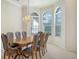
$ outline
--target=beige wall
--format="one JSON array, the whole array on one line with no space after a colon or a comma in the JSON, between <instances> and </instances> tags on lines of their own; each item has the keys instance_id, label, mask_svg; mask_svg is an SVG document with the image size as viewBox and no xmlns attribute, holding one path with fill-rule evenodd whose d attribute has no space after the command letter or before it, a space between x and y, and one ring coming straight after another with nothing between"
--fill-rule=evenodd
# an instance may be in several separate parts
<instances>
[{"instance_id":1,"label":"beige wall","mask_svg":"<svg viewBox=\"0 0 79 59\"><path fill-rule=\"evenodd\" d=\"M6 1L7 0L2 0L1 3L2 1L1 6L1 18L2 16L1 23L1 32L6 33L7 32L11 32L22 31L21 17L21 7L19 7L11 3Z\"/></svg>"},{"instance_id":2,"label":"beige wall","mask_svg":"<svg viewBox=\"0 0 79 59\"><path fill-rule=\"evenodd\" d=\"M64 1L65 3L64 7L65 5L65 12L66 26L66 48L69 50L74 51L78 51L76 50L77 48L77 24L76 26L77 22L77 13L75 12L77 12L76 8L77 10L76 6L77 8L76 4L76 0L66 0Z\"/></svg>"},{"instance_id":3,"label":"beige wall","mask_svg":"<svg viewBox=\"0 0 79 59\"><path fill-rule=\"evenodd\" d=\"M3 0L1 1L1 33L7 33L7 32L16 32L16 31L22 31L22 24L21 24L21 7L19 7L6 1L6 0ZM3 45L1 44L1 51L3 51ZM2 43L2 42L1 43Z\"/></svg>"}]
</instances>

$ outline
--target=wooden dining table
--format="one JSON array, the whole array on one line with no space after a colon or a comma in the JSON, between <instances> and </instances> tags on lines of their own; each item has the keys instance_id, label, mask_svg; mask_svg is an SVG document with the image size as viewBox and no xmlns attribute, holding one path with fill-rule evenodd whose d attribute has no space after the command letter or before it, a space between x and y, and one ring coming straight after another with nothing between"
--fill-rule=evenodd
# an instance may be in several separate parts
<instances>
[{"instance_id":1,"label":"wooden dining table","mask_svg":"<svg viewBox=\"0 0 79 59\"><path fill-rule=\"evenodd\" d=\"M22 53L22 47L26 46L26 48L29 44L33 44L34 38L33 40L33 36L30 36L25 39L17 40L17 39L11 44L18 44L18 48L21 48L17 50L20 52L18 53L20 54L18 54L13 58L15 59L17 59L15 58L19 55L23 56L27 58L29 56L26 56L26 55ZM7 59L10 59L10 55L9 53L9 58ZM34 57L32 58L34 59ZM33 54L34 56L34 53Z\"/></svg>"}]
</instances>

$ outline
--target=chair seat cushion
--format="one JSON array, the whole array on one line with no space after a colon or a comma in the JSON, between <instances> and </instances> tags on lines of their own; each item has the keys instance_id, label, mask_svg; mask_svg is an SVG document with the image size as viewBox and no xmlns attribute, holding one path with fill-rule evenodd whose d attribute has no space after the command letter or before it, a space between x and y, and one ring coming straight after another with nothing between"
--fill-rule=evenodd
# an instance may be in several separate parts
<instances>
[{"instance_id":1,"label":"chair seat cushion","mask_svg":"<svg viewBox=\"0 0 79 59\"><path fill-rule=\"evenodd\" d=\"M37 48L40 48L40 45L36 45Z\"/></svg>"},{"instance_id":2,"label":"chair seat cushion","mask_svg":"<svg viewBox=\"0 0 79 59\"><path fill-rule=\"evenodd\" d=\"M32 52L32 47L27 47L29 48L26 48L22 51L28 52Z\"/></svg>"},{"instance_id":3,"label":"chair seat cushion","mask_svg":"<svg viewBox=\"0 0 79 59\"><path fill-rule=\"evenodd\" d=\"M29 47L24 49L23 51L30 52L32 52L32 46ZM36 45L37 50L40 46L41 45Z\"/></svg>"}]
</instances>

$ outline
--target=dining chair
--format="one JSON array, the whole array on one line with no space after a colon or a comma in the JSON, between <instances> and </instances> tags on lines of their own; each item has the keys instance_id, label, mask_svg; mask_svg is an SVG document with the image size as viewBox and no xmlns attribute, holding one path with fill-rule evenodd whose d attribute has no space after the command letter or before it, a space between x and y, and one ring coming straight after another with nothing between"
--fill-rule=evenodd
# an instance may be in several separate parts
<instances>
[{"instance_id":1,"label":"dining chair","mask_svg":"<svg viewBox=\"0 0 79 59\"><path fill-rule=\"evenodd\" d=\"M42 55L41 57L41 50L43 55L43 46L44 40L44 36L43 32L38 32L38 34L36 35L34 35L34 45L36 49L35 48L36 52L36 59L37 57L37 51L39 54L40 59L41 59Z\"/></svg>"},{"instance_id":2,"label":"dining chair","mask_svg":"<svg viewBox=\"0 0 79 59\"><path fill-rule=\"evenodd\" d=\"M21 33L19 32L15 32L16 41L22 40L21 39Z\"/></svg>"},{"instance_id":3,"label":"dining chair","mask_svg":"<svg viewBox=\"0 0 79 59\"><path fill-rule=\"evenodd\" d=\"M46 51L47 53L47 43L49 35L47 32L44 37L45 37L44 44L43 49L44 47L44 55Z\"/></svg>"},{"instance_id":4,"label":"dining chair","mask_svg":"<svg viewBox=\"0 0 79 59\"><path fill-rule=\"evenodd\" d=\"M1 36L2 42L3 42L4 54L4 59L5 59L5 55L6 56L8 51L8 47L7 43L8 41L7 36L2 33Z\"/></svg>"},{"instance_id":5,"label":"dining chair","mask_svg":"<svg viewBox=\"0 0 79 59\"><path fill-rule=\"evenodd\" d=\"M27 39L27 32L23 31L22 34L22 39L25 40ZM24 46L23 49L28 47L29 46Z\"/></svg>"},{"instance_id":6,"label":"dining chair","mask_svg":"<svg viewBox=\"0 0 79 59\"><path fill-rule=\"evenodd\" d=\"M37 55L37 51L39 54L40 59L41 59L42 55L44 55L44 53L43 53L44 35L43 32L40 31L40 32L38 32L38 34L34 36L35 46L36 47L36 55ZM42 52L42 53L41 53ZM42 55L41 55L42 54Z\"/></svg>"},{"instance_id":7,"label":"dining chair","mask_svg":"<svg viewBox=\"0 0 79 59\"><path fill-rule=\"evenodd\" d=\"M1 37L2 41L4 50L4 59L6 59L6 56L8 56L8 59L10 59L10 55L13 59L13 55L17 52L13 51L18 49L13 49L9 44L7 36L3 33L2 32Z\"/></svg>"},{"instance_id":8,"label":"dining chair","mask_svg":"<svg viewBox=\"0 0 79 59\"><path fill-rule=\"evenodd\" d=\"M40 34L40 38L39 36L40 40L40 44L39 42L40 46L40 49L42 52L43 57L44 55L44 47L45 35L42 31Z\"/></svg>"},{"instance_id":9,"label":"dining chair","mask_svg":"<svg viewBox=\"0 0 79 59\"><path fill-rule=\"evenodd\" d=\"M14 48L14 53L15 51L17 55L18 54L17 50L18 52L18 44L14 43L13 44L14 38L14 33L12 32L7 32L6 34L9 42L9 46L10 45L13 50Z\"/></svg>"},{"instance_id":10,"label":"dining chair","mask_svg":"<svg viewBox=\"0 0 79 59\"><path fill-rule=\"evenodd\" d=\"M10 44L13 43L14 39L14 35L13 32L7 32L6 34L8 39L10 42Z\"/></svg>"},{"instance_id":11,"label":"dining chair","mask_svg":"<svg viewBox=\"0 0 79 59\"><path fill-rule=\"evenodd\" d=\"M27 34L24 30L22 33L22 39L26 39L27 38Z\"/></svg>"},{"instance_id":12,"label":"dining chair","mask_svg":"<svg viewBox=\"0 0 79 59\"><path fill-rule=\"evenodd\" d=\"M34 43L32 44L34 44L33 48L35 51L35 53L36 59L39 59L37 57L37 53L39 53L39 57L41 58L41 55L39 42L39 35L37 34L35 34L33 38L34 39Z\"/></svg>"},{"instance_id":13,"label":"dining chair","mask_svg":"<svg viewBox=\"0 0 79 59\"><path fill-rule=\"evenodd\" d=\"M21 40L21 33L19 32L15 32L15 35L16 39L14 40L19 41ZM18 48L18 52L14 59L18 58L17 57L18 54L19 59L20 59L21 52L22 48Z\"/></svg>"}]
</instances>

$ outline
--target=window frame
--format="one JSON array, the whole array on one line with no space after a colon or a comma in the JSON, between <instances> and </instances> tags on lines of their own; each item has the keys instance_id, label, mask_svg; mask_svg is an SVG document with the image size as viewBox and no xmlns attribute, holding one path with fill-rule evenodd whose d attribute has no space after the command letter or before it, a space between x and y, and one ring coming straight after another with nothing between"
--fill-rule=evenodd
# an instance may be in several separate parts
<instances>
[{"instance_id":1,"label":"window frame","mask_svg":"<svg viewBox=\"0 0 79 59\"><path fill-rule=\"evenodd\" d=\"M33 19L34 17L38 17L37 21L38 20L38 24L39 24L39 14L37 12L33 12L31 14L32 21L31 21L31 34L38 34L33 32L32 29L37 29L37 27L32 27L33 24ZM38 16L36 16L34 15L34 16L32 15L33 13L36 13ZM39 27L38 27L38 31L39 31ZM35 20L35 19L34 19ZM39 25L38 26L39 26Z\"/></svg>"},{"instance_id":2,"label":"window frame","mask_svg":"<svg viewBox=\"0 0 79 59\"><path fill-rule=\"evenodd\" d=\"M59 6L55 9L54 20L55 22L54 22L54 26L55 26L55 35L56 37L61 37L62 34L62 9L61 6ZM60 22L61 24L56 24L57 19L56 19L57 14L61 13L61 16L60 17L61 17L61 22ZM59 26L61 27L60 29L60 32L58 33L59 35L57 35L57 33L56 33L56 27ZM57 9L60 8L61 10L60 11L56 13ZM60 34L59 33L60 33Z\"/></svg>"},{"instance_id":3,"label":"window frame","mask_svg":"<svg viewBox=\"0 0 79 59\"><path fill-rule=\"evenodd\" d=\"M51 16L51 20L49 21L51 21L50 25L46 25L46 26L50 26L51 28L50 27L51 30L49 34L52 35L52 19L53 15L51 11L52 10L46 10L42 13L42 21L43 27L45 27L43 21L44 20L43 17L46 17L43 15L47 13L48 12L49 12ZM43 29L44 31L45 33L45 28ZM47 31L46 30L46 32L47 32Z\"/></svg>"}]
</instances>

